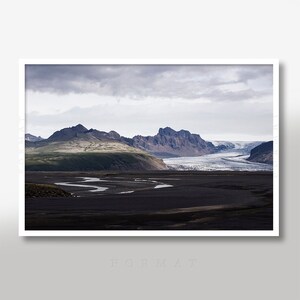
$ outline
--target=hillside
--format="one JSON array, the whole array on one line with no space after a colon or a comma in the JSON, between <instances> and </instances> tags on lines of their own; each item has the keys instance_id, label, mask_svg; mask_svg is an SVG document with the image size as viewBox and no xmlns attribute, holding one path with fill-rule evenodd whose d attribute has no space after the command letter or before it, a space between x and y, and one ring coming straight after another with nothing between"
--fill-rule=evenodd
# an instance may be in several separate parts
<instances>
[{"instance_id":1,"label":"hillside","mask_svg":"<svg viewBox=\"0 0 300 300\"><path fill-rule=\"evenodd\" d=\"M251 150L249 158L247 160L254 162L264 163L269 164L273 164L273 141L268 141L270 142L263 143L259 145Z\"/></svg>"},{"instance_id":2,"label":"hillside","mask_svg":"<svg viewBox=\"0 0 300 300\"><path fill-rule=\"evenodd\" d=\"M167 168L162 160L158 159L139 149L135 148L115 139L117 135L115 132L107 133L98 131L93 129L89 130L79 124L79 125L57 131L52 135L48 139L36 142L26 142L26 159L25 163L27 171L78 171L101 170L163 170Z\"/></svg>"},{"instance_id":3,"label":"hillside","mask_svg":"<svg viewBox=\"0 0 300 300\"><path fill-rule=\"evenodd\" d=\"M105 170L128 171L158 170L163 170L167 169L164 163L160 160L147 154L139 153L125 153L127 152L112 153L106 152L108 153L56 153L30 154L26 154L26 171L94 171Z\"/></svg>"}]
</instances>

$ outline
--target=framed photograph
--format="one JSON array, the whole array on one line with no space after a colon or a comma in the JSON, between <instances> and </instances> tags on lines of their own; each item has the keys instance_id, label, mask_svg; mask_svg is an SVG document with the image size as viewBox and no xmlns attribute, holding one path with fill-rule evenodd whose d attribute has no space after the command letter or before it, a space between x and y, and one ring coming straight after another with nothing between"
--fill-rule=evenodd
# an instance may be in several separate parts
<instances>
[{"instance_id":1,"label":"framed photograph","mask_svg":"<svg viewBox=\"0 0 300 300\"><path fill-rule=\"evenodd\" d=\"M19 235L24 236L279 236L279 62L273 59L255 60L248 59L238 60L28 60L20 60L20 172Z\"/></svg>"}]
</instances>

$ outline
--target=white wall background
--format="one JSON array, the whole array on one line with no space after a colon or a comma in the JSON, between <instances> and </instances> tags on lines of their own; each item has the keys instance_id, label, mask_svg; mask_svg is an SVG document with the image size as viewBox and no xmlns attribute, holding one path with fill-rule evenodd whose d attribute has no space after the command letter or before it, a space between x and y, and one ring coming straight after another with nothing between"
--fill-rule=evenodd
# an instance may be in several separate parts
<instances>
[{"instance_id":1,"label":"white wall background","mask_svg":"<svg viewBox=\"0 0 300 300\"><path fill-rule=\"evenodd\" d=\"M1 144L0 249L0 299L7 299L174 299L273 299L299 299L300 260L299 207L299 148L300 89L299 80L300 64L299 53L300 1L240 1L236 0L184 1L114 1L55 1L11 1L0 1L0 28L1 54L0 58L1 106ZM281 193L281 238L68 238L19 238L17 230L18 216L18 58L279 58L281 65L280 121L281 125Z\"/></svg>"}]
</instances>

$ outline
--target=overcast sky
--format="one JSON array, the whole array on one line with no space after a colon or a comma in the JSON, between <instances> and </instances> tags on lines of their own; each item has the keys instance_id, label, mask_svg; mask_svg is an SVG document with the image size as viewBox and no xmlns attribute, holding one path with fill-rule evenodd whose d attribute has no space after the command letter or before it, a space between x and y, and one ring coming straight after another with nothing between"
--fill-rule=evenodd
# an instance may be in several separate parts
<instances>
[{"instance_id":1,"label":"overcast sky","mask_svg":"<svg viewBox=\"0 0 300 300\"><path fill-rule=\"evenodd\" d=\"M138 134L145 135L155 135L159 128L169 126L176 130L185 129L198 134L206 140L261 140L272 140L272 108L273 104L272 85L272 65L267 65L26 65L26 132L46 138L50 136L54 131L80 123L89 129L93 128L105 131L115 130L124 136L131 137Z\"/></svg>"}]
</instances>

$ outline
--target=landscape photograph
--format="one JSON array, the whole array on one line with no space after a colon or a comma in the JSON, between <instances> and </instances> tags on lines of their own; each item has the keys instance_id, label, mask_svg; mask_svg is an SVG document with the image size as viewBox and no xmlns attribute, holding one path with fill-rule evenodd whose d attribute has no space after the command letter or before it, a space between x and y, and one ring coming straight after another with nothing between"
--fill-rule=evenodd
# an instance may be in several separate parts
<instances>
[{"instance_id":1,"label":"landscape photograph","mask_svg":"<svg viewBox=\"0 0 300 300\"><path fill-rule=\"evenodd\" d=\"M270 63L264 64L116 64L73 64L61 63L55 64L25 63L24 68L25 129L24 134L24 197L21 207L24 218L24 233L36 232L40 234L78 232L78 236L90 232L101 235L105 232L113 235L125 233L181 234L191 232L195 235L217 232L226 233L266 232L271 234L274 230L274 193L274 172L278 164L278 142L274 136L274 65Z\"/></svg>"}]
</instances>

